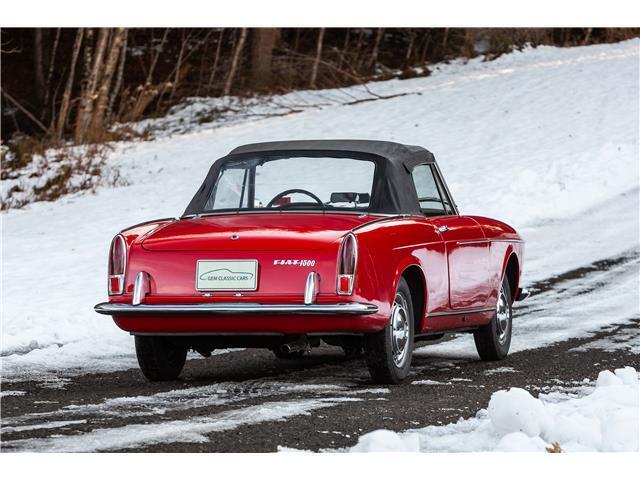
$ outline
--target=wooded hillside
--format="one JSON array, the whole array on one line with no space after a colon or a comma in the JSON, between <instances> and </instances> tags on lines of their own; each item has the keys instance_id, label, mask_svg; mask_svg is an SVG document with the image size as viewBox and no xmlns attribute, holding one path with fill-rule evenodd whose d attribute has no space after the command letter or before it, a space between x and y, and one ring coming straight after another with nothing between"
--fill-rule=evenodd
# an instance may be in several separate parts
<instances>
[{"instance_id":1,"label":"wooded hillside","mask_svg":"<svg viewBox=\"0 0 640 480\"><path fill-rule=\"evenodd\" d=\"M127 122L161 114L185 97L235 95L245 96L257 93L281 93L296 89L338 87L379 79L429 75L427 64L453 58L484 54L491 58L528 43L566 46L617 41L638 35L640 29L481 29L315 28L220 28L198 29L170 28L139 29L111 28L1 29L2 90L2 140L5 145L18 135L34 137L48 145L71 141L76 144L98 142L115 138L108 127L115 122Z\"/></svg>"}]
</instances>

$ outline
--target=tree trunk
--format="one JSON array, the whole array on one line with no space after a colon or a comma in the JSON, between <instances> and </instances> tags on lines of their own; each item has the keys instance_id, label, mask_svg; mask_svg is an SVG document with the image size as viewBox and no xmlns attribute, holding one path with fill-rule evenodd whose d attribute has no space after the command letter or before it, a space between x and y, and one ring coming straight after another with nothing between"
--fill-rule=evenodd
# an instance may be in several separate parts
<instances>
[{"instance_id":1,"label":"tree trunk","mask_svg":"<svg viewBox=\"0 0 640 480\"><path fill-rule=\"evenodd\" d=\"M221 28L218 38L214 60L214 61L208 83L208 90L210 91L213 85L214 80L216 75L219 61L223 39L224 32L224 28Z\"/></svg>"},{"instance_id":2,"label":"tree trunk","mask_svg":"<svg viewBox=\"0 0 640 480\"><path fill-rule=\"evenodd\" d=\"M34 28L34 71L36 86L36 92L38 100L42 103L44 98L44 84L45 86L43 63L43 51L42 28Z\"/></svg>"},{"instance_id":3,"label":"tree trunk","mask_svg":"<svg viewBox=\"0 0 640 480\"><path fill-rule=\"evenodd\" d=\"M405 58L405 68L411 65L411 61L410 61L413 54L413 50L415 41L415 33L412 29L409 32L409 43L406 51Z\"/></svg>"},{"instance_id":4,"label":"tree trunk","mask_svg":"<svg viewBox=\"0 0 640 480\"><path fill-rule=\"evenodd\" d=\"M99 33L92 65L88 79L86 89L83 93L81 99L81 104L76 122L75 141L78 144L83 143L87 132L92 115L96 93L96 89L104 67L104 56L110 32L108 28L101 28Z\"/></svg>"},{"instance_id":5,"label":"tree trunk","mask_svg":"<svg viewBox=\"0 0 640 480\"><path fill-rule=\"evenodd\" d=\"M385 29L383 28L377 28L376 35L371 55L368 66L370 68L375 68L379 52L379 48L383 37Z\"/></svg>"},{"instance_id":6,"label":"tree trunk","mask_svg":"<svg viewBox=\"0 0 640 480\"><path fill-rule=\"evenodd\" d=\"M150 85L153 80L153 75L159 56L162 51L170 30L169 28L166 28L163 35L161 42L159 46L155 51L146 79L145 84Z\"/></svg>"},{"instance_id":7,"label":"tree trunk","mask_svg":"<svg viewBox=\"0 0 640 480\"><path fill-rule=\"evenodd\" d=\"M101 139L103 133L105 116L113 77L117 67L121 49L124 39L126 29L122 28L118 28L112 33L109 48L99 86L95 94L96 98L95 103L95 107L91 116L89 130L86 135L88 141L96 141Z\"/></svg>"},{"instance_id":8,"label":"tree trunk","mask_svg":"<svg viewBox=\"0 0 640 480\"><path fill-rule=\"evenodd\" d=\"M229 73L226 80L223 92L223 96L227 96L230 94L233 83L241 56L244 45L247 35L247 28L240 28L240 37L234 51L230 68Z\"/></svg>"},{"instance_id":9,"label":"tree trunk","mask_svg":"<svg viewBox=\"0 0 640 480\"><path fill-rule=\"evenodd\" d=\"M47 111L48 100L50 96L51 84L55 63L56 56L60 38L61 34L61 28L57 28L56 35L51 52L48 71L45 87L43 105L42 116L44 117ZM51 113L52 117L54 113L52 108Z\"/></svg>"},{"instance_id":10,"label":"tree trunk","mask_svg":"<svg viewBox=\"0 0 640 480\"><path fill-rule=\"evenodd\" d=\"M251 60L251 82L253 87L260 90L267 88L270 84L272 79L272 64L273 50L275 46L278 33L278 29L274 28L255 28L252 37Z\"/></svg>"},{"instance_id":11,"label":"tree trunk","mask_svg":"<svg viewBox=\"0 0 640 480\"><path fill-rule=\"evenodd\" d=\"M61 141L68 115L71 95L74 81L75 71L77 61L82 44L84 29L78 27L72 51L69 73L64 91L60 108L58 115L56 131L56 138Z\"/></svg>"},{"instance_id":12,"label":"tree trunk","mask_svg":"<svg viewBox=\"0 0 640 480\"><path fill-rule=\"evenodd\" d=\"M184 57L184 52L188 42L190 38L190 34L185 37L185 29L181 29L181 43L176 65L174 69L174 76L173 81L171 85L171 92L169 98L169 104L172 104L175 93L178 85L180 81L182 69L182 64Z\"/></svg>"},{"instance_id":13,"label":"tree trunk","mask_svg":"<svg viewBox=\"0 0 640 480\"><path fill-rule=\"evenodd\" d=\"M121 51L120 60L116 77L116 82L111 94L107 110L106 117L107 121L111 121L113 114L116 98L117 98L122 87L123 80L124 74L124 70L127 54L128 31L129 30L125 29L123 41Z\"/></svg>"},{"instance_id":14,"label":"tree trunk","mask_svg":"<svg viewBox=\"0 0 640 480\"><path fill-rule=\"evenodd\" d=\"M318 72L318 68L321 60L323 45L323 39L325 32L325 28L320 28L319 30L317 42L316 47L316 53L312 67L310 82L310 88L316 88L316 84Z\"/></svg>"}]
</instances>

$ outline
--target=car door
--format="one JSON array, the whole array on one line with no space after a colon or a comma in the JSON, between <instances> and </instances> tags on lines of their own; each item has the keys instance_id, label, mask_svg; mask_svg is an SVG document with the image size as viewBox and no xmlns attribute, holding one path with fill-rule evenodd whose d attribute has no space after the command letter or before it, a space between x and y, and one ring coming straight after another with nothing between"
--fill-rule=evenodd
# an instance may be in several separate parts
<instances>
[{"instance_id":1,"label":"car door","mask_svg":"<svg viewBox=\"0 0 640 480\"><path fill-rule=\"evenodd\" d=\"M472 218L458 215L454 204L435 166L425 164L416 166L412 173L422 213L426 215L437 228L444 242L448 262L449 280L449 301L451 310L469 310L480 309L486 306L490 292L490 243L486 238L480 225Z\"/></svg>"}]
</instances>

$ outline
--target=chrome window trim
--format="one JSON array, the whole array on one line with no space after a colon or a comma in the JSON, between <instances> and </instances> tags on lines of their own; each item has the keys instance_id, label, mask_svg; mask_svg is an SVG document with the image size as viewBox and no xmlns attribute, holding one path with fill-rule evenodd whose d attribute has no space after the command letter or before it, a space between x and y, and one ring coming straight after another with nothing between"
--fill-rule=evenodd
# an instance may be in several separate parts
<instances>
[{"instance_id":1,"label":"chrome window trim","mask_svg":"<svg viewBox=\"0 0 640 480\"><path fill-rule=\"evenodd\" d=\"M353 215L381 217L396 217L408 214L371 212L353 209L352 211L343 210L321 209L304 210L304 209L296 210L298 209L270 209L238 210L230 210L215 212L209 212L182 216L180 219L188 219L212 216L229 215L242 214L240 215L253 214L287 214L291 213L318 214L332 214Z\"/></svg>"},{"instance_id":2,"label":"chrome window trim","mask_svg":"<svg viewBox=\"0 0 640 480\"><path fill-rule=\"evenodd\" d=\"M438 176L439 180L445 191L449 204L455 215L460 215L457 205L454 201L450 191L446 183L442 174L439 166L437 162L433 162L432 165L434 166Z\"/></svg>"}]
</instances>

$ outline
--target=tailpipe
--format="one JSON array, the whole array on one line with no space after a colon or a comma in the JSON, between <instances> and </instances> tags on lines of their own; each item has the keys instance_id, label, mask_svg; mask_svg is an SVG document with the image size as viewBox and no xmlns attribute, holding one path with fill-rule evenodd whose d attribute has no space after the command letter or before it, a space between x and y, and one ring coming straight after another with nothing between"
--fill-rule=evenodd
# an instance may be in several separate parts
<instances>
[{"instance_id":1,"label":"tailpipe","mask_svg":"<svg viewBox=\"0 0 640 480\"><path fill-rule=\"evenodd\" d=\"M289 354L303 351L307 351L310 347L310 345L307 336L301 336L290 342L284 344L279 347L280 352L285 354Z\"/></svg>"}]
</instances>

